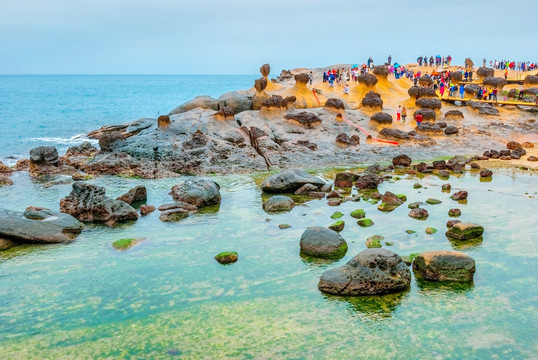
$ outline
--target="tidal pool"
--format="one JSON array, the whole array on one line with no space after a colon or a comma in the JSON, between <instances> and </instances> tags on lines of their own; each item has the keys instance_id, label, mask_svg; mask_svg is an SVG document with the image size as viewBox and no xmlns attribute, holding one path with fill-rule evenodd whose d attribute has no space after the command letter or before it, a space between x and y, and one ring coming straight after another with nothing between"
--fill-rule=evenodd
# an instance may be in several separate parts
<instances>
[{"instance_id":1,"label":"tidal pool","mask_svg":"<svg viewBox=\"0 0 538 360\"><path fill-rule=\"evenodd\" d=\"M496 170L491 182L481 182L477 172L469 172L443 181L433 174L420 178L401 174L401 180L383 182L378 190L407 194L407 203L386 214L367 201L347 202L337 207L327 206L327 199L306 201L288 213L268 214L262 210L262 193L257 185L262 177L232 176L213 177L221 185L222 203L176 223L161 223L157 211L133 223L111 228L89 225L71 245L19 246L0 253L0 359L84 359L107 358L146 359L174 358L189 359L251 358L320 359L443 359L534 358L538 352L537 274L538 270L538 177L534 171ZM344 298L321 293L316 286L323 270L343 264L364 249L367 237L377 234L384 236L383 246L403 255L430 250L463 250L477 260L474 284L439 284L413 280L409 292L379 296ZM345 228L341 233L350 246L346 256L338 261L316 260L299 254L299 239L306 226L328 226L336 221L329 217L336 211L344 213ZM13 176L15 186L0 188L1 207L20 211L30 205L59 209L59 200L70 192L71 184L48 186L31 180L25 173ZM107 195L115 197L140 183L148 188L148 204L158 205L171 202L168 192L181 179L143 180L103 177L90 181L107 187ZM445 236L448 209L458 207L462 212L460 220L479 223L485 227L484 240L467 245L450 242ZM409 218L407 204L432 197L442 201L441 205L424 205L431 216L425 222ZM115 240L133 237L146 239L127 251L120 252L111 247ZM217 253L233 250L239 252L239 262L224 266L212 259ZM361 207L376 225L366 228L359 227L349 213ZM449 199L450 194L462 189L470 193L466 205ZM452 184L450 193L440 191L443 183ZM431 235L425 233L426 226L439 229ZM278 229L280 223L291 224L290 229ZM316 174L332 178L332 173L320 171ZM424 188L412 188L417 180Z\"/></svg>"}]
</instances>

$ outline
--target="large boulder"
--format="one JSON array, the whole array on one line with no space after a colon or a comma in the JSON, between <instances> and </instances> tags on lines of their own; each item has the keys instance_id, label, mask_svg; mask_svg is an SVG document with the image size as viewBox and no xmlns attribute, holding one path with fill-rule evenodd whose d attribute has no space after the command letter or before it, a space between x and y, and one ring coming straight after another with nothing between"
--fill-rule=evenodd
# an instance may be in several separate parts
<instances>
[{"instance_id":1,"label":"large boulder","mask_svg":"<svg viewBox=\"0 0 538 360\"><path fill-rule=\"evenodd\" d=\"M376 76L372 74L361 74L363 75L359 75L357 79L359 83L367 86L373 86L377 84L378 80Z\"/></svg>"},{"instance_id":2,"label":"large boulder","mask_svg":"<svg viewBox=\"0 0 538 360\"><path fill-rule=\"evenodd\" d=\"M437 97L435 90L431 87L416 86L412 86L408 91L409 96L411 97L415 97L416 99L424 97L431 98Z\"/></svg>"},{"instance_id":3,"label":"large boulder","mask_svg":"<svg viewBox=\"0 0 538 360\"><path fill-rule=\"evenodd\" d=\"M506 80L502 78L498 77L490 76L491 77L487 77L483 80L483 84L487 86L490 86L495 88L502 89L506 84Z\"/></svg>"},{"instance_id":4,"label":"large boulder","mask_svg":"<svg viewBox=\"0 0 538 360\"><path fill-rule=\"evenodd\" d=\"M200 208L207 206L220 204L221 200L220 187L216 182L206 179L193 178L182 182L172 187L170 194L175 201L188 203Z\"/></svg>"},{"instance_id":5,"label":"large boulder","mask_svg":"<svg viewBox=\"0 0 538 360\"><path fill-rule=\"evenodd\" d=\"M318 187L325 185L324 181L301 170L297 169L287 169L289 170L284 170L277 174L269 176L261 185L262 190L269 193L292 193L305 184L311 184Z\"/></svg>"},{"instance_id":6,"label":"large boulder","mask_svg":"<svg viewBox=\"0 0 538 360\"><path fill-rule=\"evenodd\" d=\"M354 257L346 264L340 267L327 270L321 276L318 287L321 291L334 294L348 296L372 295L403 291L410 287L411 274L409 269L399 255L392 251L386 249L376 248L364 250Z\"/></svg>"},{"instance_id":7,"label":"large boulder","mask_svg":"<svg viewBox=\"0 0 538 360\"><path fill-rule=\"evenodd\" d=\"M70 242L82 231L83 225L73 217L69 215L56 212L49 209L36 207L29 207L22 213L0 209L0 238L4 238L19 243L53 243Z\"/></svg>"},{"instance_id":8,"label":"large boulder","mask_svg":"<svg viewBox=\"0 0 538 360\"><path fill-rule=\"evenodd\" d=\"M465 86L464 90L465 94L468 94L468 96L473 97L479 92L480 86L476 84L469 84Z\"/></svg>"},{"instance_id":9,"label":"large boulder","mask_svg":"<svg viewBox=\"0 0 538 360\"><path fill-rule=\"evenodd\" d=\"M528 75L525 77L524 84L527 85L538 85L538 75Z\"/></svg>"},{"instance_id":10,"label":"large boulder","mask_svg":"<svg viewBox=\"0 0 538 360\"><path fill-rule=\"evenodd\" d=\"M375 108L382 109L383 105L383 102L379 94L373 91L369 91L364 97L362 100L362 106L371 108Z\"/></svg>"},{"instance_id":11,"label":"large boulder","mask_svg":"<svg viewBox=\"0 0 538 360\"><path fill-rule=\"evenodd\" d=\"M282 195L275 195L266 201L263 205L264 210L268 212L278 212L289 211L295 206L295 202L290 198L286 196Z\"/></svg>"},{"instance_id":12,"label":"large boulder","mask_svg":"<svg viewBox=\"0 0 538 360\"><path fill-rule=\"evenodd\" d=\"M422 108L414 112L414 116L418 115L416 114L421 114L423 117L423 121L435 121L437 116L435 110L427 108ZM423 99L418 99L421 100Z\"/></svg>"},{"instance_id":13,"label":"large boulder","mask_svg":"<svg viewBox=\"0 0 538 360\"><path fill-rule=\"evenodd\" d=\"M404 154L402 154L395 156L392 160L392 162L394 166L398 166L409 167L411 164L412 160L408 155Z\"/></svg>"},{"instance_id":14,"label":"large boulder","mask_svg":"<svg viewBox=\"0 0 538 360\"><path fill-rule=\"evenodd\" d=\"M58 153L56 148L52 146L39 146L41 147L34 148L30 150L30 159L29 157L30 171L32 173L37 173L46 172L43 168L52 167L58 167L59 163Z\"/></svg>"},{"instance_id":15,"label":"large boulder","mask_svg":"<svg viewBox=\"0 0 538 360\"><path fill-rule=\"evenodd\" d=\"M525 95L531 95L538 96L538 88L534 87L535 88L522 89L521 92ZM511 89L514 90L516 89Z\"/></svg>"},{"instance_id":16,"label":"large boulder","mask_svg":"<svg viewBox=\"0 0 538 360\"><path fill-rule=\"evenodd\" d=\"M209 96L198 96L193 99L186 102L173 109L168 115L173 115L183 113L191 110L196 108L207 109L215 110L215 111L219 110L219 100L213 98Z\"/></svg>"},{"instance_id":17,"label":"large boulder","mask_svg":"<svg viewBox=\"0 0 538 360\"><path fill-rule=\"evenodd\" d=\"M441 100L434 98L420 98L415 101L415 105L418 107L423 108L434 109L439 109L442 107Z\"/></svg>"},{"instance_id":18,"label":"large boulder","mask_svg":"<svg viewBox=\"0 0 538 360\"><path fill-rule=\"evenodd\" d=\"M228 92L221 95L218 99L218 105L217 110L221 110L222 108L227 106L231 108L235 114L245 111L251 110L252 106L252 102L248 95L240 92Z\"/></svg>"},{"instance_id":19,"label":"large boulder","mask_svg":"<svg viewBox=\"0 0 538 360\"><path fill-rule=\"evenodd\" d=\"M475 260L470 256L462 252L450 251L430 251L419 254L413 261L413 269L423 278L427 280L434 281L472 282L475 271Z\"/></svg>"},{"instance_id":20,"label":"large boulder","mask_svg":"<svg viewBox=\"0 0 538 360\"><path fill-rule=\"evenodd\" d=\"M310 129L314 127L315 125L319 125L321 122L321 120L316 114L308 112L300 112L298 113L294 113L288 114L284 116L284 119L293 121L306 128Z\"/></svg>"},{"instance_id":21,"label":"large boulder","mask_svg":"<svg viewBox=\"0 0 538 360\"><path fill-rule=\"evenodd\" d=\"M433 81L431 77L427 76L421 76L419 80L419 83L421 86L428 87L432 85L433 85Z\"/></svg>"},{"instance_id":22,"label":"large boulder","mask_svg":"<svg viewBox=\"0 0 538 360\"><path fill-rule=\"evenodd\" d=\"M316 226L312 227L308 227L302 234L300 242L300 248L303 253L310 256L322 258L341 258L346 254L348 247L346 242L336 231L322 227Z\"/></svg>"},{"instance_id":23,"label":"large boulder","mask_svg":"<svg viewBox=\"0 0 538 360\"><path fill-rule=\"evenodd\" d=\"M339 110L344 110L345 108L343 101L339 99L333 98L329 98L326 102L324 106L326 109Z\"/></svg>"},{"instance_id":24,"label":"large boulder","mask_svg":"<svg viewBox=\"0 0 538 360\"><path fill-rule=\"evenodd\" d=\"M359 175L357 180L356 181L355 186L359 189L377 189L378 185L382 182L382 178L375 174L368 172L360 175Z\"/></svg>"},{"instance_id":25,"label":"large boulder","mask_svg":"<svg viewBox=\"0 0 538 360\"><path fill-rule=\"evenodd\" d=\"M472 108L479 111L479 114L484 115L492 115L494 116L499 115L499 112L497 108L496 108L492 105L487 103L483 103L474 101L471 101L467 104Z\"/></svg>"},{"instance_id":26,"label":"large boulder","mask_svg":"<svg viewBox=\"0 0 538 360\"><path fill-rule=\"evenodd\" d=\"M477 224L466 222L463 222L456 224L445 233L447 237L459 240L468 240L477 238L483 235L484 229L483 227Z\"/></svg>"},{"instance_id":27,"label":"large boulder","mask_svg":"<svg viewBox=\"0 0 538 360\"><path fill-rule=\"evenodd\" d=\"M125 144L125 139L122 134L118 131L109 131L111 132L106 132L101 135L99 139L99 145L102 152L112 152L116 150Z\"/></svg>"},{"instance_id":28,"label":"large boulder","mask_svg":"<svg viewBox=\"0 0 538 360\"><path fill-rule=\"evenodd\" d=\"M117 198L117 200L123 201L130 205L134 203L146 201L147 199L147 191L145 186L141 185L140 185L131 189L125 194L124 194Z\"/></svg>"},{"instance_id":29,"label":"large boulder","mask_svg":"<svg viewBox=\"0 0 538 360\"><path fill-rule=\"evenodd\" d=\"M459 71L455 71L450 74L450 80L454 83L458 83L462 81L462 73Z\"/></svg>"},{"instance_id":30,"label":"large boulder","mask_svg":"<svg viewBox=\"0 0 538 360\"><path fill-rule=\"evenodd\" d=\"M476 71L476 75L481 78L485 78L494 76L494 69L491 68L481 67Z\"/></svg>"},{"instance_id":31,"label":"large boulder","mask_svg":"<svg viewBox=\"0 0 538 360\"><path fill-rule=\"evenodd\" d=\"M73 188L69 196L60 200L60 211L72 215L80 221L87 222L105 222L111 224L118 222L133 220L138 220L138 215L135 209L123 201L111 199L105 195L106 191L104 187L78 181L73 183Z\"/></svg>"},{"instance_id":32,"label":"large boulder","mask_svg":"<svg viewBox=\"0 0 538 360\"><path fill-rule=\"evenodd\" d=\"M383 65L376 65L373 70L373 74L377 76L377 77L386 78L387 78L389 73L388 68L387 66Z\"/></svg>"},{"instance_id":33,"label":"large boulder","mask_svg":"<svg viewBox=\"0 0 538 360\"><path fill-rule=\"evenodd\" d=\"M371 116L370 121L379 125L391 125L393 120L391 115L387 113L382 112L378 112Z\"/></svg>"}]
</instances>

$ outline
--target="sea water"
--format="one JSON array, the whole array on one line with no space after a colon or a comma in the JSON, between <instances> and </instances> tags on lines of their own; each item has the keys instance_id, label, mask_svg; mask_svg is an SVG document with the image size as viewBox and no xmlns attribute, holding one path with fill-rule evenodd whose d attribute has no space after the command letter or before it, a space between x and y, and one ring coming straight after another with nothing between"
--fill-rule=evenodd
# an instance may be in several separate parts
<instances>
[{"instance_id":1,"label":"sea water","mask_svg":"<svg viewBox=\"0 0 538 360\"><path fill-rule=\"evenodd\" d=\"M256 75L150 75L146 76L116 75L0 75L0 145L0 160L11 165L18 159L27 158L30 148L44 145L57 147L61 156L68 147L84 142L86 133L103 125L119 124L145 117L156 117L167 113L175 107L199 95L207 95L218 97L225 92L252 88Z\"/></svg>"},{"instance_id":2,"label":"sea water","mask_svg":"<svg viewBox=\"0 0 538 360\"><path fill-rule=\"evenodd\" d=\"M444 180L431 173L422 178L404 174L382 183L378 191L407 194L407 202L390 213L381 212L370 201L345 202L338 207L327 206L327 200L295 198L299 204L288 213L267 214L261 206L264 198L258 184L268 174L219 176L211 177L221 185L222 205L213 206L176 223L161 223L158 210L134 222L112 228L89 224L72 244L22 245L0 253L0 359L218 359L227 358L250 359L530 359L537 355L538 314L537 310L538 234L538 178L533 171L497 170L491 182L482 182L476 170ZM321 274L327 269L343 265L363 249L367 238L376 234L384 236L383 246L402 255L432 250L462 250L477 261L473 284L430 283L413 277L409 291L381 296L341 297L324 294L316 288ZM1 206L21 211L28 205L45 206L57 210L60 199L70 192L71 184L56 180L56 185L31 179L25 172L13 175L14 186L0 188ZM341 233L350 247L341 260L318 260L300 254L299 239L307 226L330 226L332 212L341 211L346 225ZM158 205L171 202L169 189L182 179L142 180L104 176L89 181L106 187L109 196L116 197L139 183L147 187L149 204ZM460 220L479 223L486 229L482 240L465 243L451 242L445 235L449 209L458 207L462 212ZM432 197L442 201L441 205L423 205L431 216L423 222L409 217L407 204ZM224 267L212 258L221 251L238 251L239 262ZM361 207L376 225L362 229L348 213ZM440 185L449 182L453 191L466 190L470 193L466 204L453 201ZM145 240L123 253L111 247L115 240L134 237ZM335 173L314 170L313 174L332 179ZM427 226L439 229L435 234L424 233ZM290 229L278 229L281 223L292 225ZM415 181L424 186L414 190Z\"/></svg>"}]
</instances>

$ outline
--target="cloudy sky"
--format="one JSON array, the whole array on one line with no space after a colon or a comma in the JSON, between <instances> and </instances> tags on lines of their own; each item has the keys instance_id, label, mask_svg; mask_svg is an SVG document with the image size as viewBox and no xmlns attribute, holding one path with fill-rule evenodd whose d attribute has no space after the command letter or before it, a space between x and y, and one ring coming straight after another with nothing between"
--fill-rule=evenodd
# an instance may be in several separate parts
<instances>
[{"instance_id":1,"label":"cloudy sky","mask_svg":"<svg viewBox=\"0 0 538 360\"><path fill-rule=\"evenodd\" d=\"M0 0L0 74L256 74L261 63L270 62L274 73L284 68L319 67L336 63L363 63L370 55L380 64L390 53L394 60L404 63L414 61L418 55L451 54L459 64L469 55L478 64L485 57L538 61L538 24L536 20L538 1L427 0L371 0L367 1L319 0L97 0Z\"/></svg>"}]
</instances>

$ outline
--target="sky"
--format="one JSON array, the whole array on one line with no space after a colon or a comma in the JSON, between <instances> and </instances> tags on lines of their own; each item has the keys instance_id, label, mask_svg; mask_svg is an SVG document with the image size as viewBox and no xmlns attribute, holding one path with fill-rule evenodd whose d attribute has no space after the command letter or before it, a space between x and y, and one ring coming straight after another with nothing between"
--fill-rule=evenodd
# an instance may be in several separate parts
<instances>
[{"instance_id":1,"label":"sky","mask_svg":"<svg viewBox=\"0 0 538 360\"><path fill-rule=\"evenodd\" d=\"M471 57L475 64L481 64L483 59L511 59L517 61L538 61L538 24L536 20L538 1L460 0L357 0L353 1L333 0L225 0L0 0L0 74L257 74L261 64L271 63L273 77L283 69L299 67L321 67L341 63L363 63L371 55L375 63L383 63L389 54L400 63L414 62L418 55L452 55L456 63L463 63L466 57Z\"/></svg>"}]
</instances>

